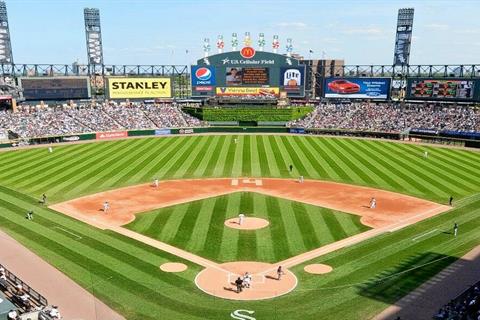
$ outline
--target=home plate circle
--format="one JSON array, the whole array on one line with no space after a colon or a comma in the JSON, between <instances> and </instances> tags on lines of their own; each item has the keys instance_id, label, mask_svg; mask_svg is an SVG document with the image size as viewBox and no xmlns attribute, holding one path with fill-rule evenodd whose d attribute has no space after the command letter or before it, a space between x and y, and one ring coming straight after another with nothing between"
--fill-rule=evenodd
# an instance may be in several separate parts
<instances>
[{"instance_id":1,"label":"home plate circle","mask_svg":"<svg viewBox=\"0 0 480 320\"><path fill-rule=\"evenodd\" d=\"M323 264L311 264L304 267L304 271L308 273L315 274L325 274L330 272L334 269L331 266Z\"/></svg>"},{"instance_id":2,"label":"home plate circle","mask_svg":"<svg viewBox=\"0 0 480 320\"><path fill-rule=\"evenodd\" d=\"M237 218L232 218L225 221L225 226L226 226L230 228L242 230L255 230L264 228L268 226L269 225L269 221L265 219L261 218L251 217L245 217L243 220L242 224L240 225L238 216Z\"/></svg>"},{"instance_id":3,"label":"home plate circle","mask_svg":"<svg viewBox=\"0 0 480 320\"><path fill-rule=\"evenodd\" d=\"M160 266L160 269L165 272L182 272L186 270L187 268L187 266L185 264L181 263L176 263L168 262L170 263L165 263Z\"/></svg>"},{"instance_id":4,"label":"home plate circle","mask_svg":"<svg viewBox=\"0 0 480 320\"><path fill-rule=\"evenodd\" d=\"M260 262L244 261L238 262L230 262L222 264L218 267L208 267L200 272L195 279L195 283L199 289L208 294L216 297L233 300L241 300L245 301L270 299L284 295L294 290L298 282L296 277L289 269L284 269L279 281L277 271L278 265ZM243 276L247 271L251 276L251 283L249 288L243 288L242 291L237 293L235 282L239 277Z\"/></svg>"}]
</instances>

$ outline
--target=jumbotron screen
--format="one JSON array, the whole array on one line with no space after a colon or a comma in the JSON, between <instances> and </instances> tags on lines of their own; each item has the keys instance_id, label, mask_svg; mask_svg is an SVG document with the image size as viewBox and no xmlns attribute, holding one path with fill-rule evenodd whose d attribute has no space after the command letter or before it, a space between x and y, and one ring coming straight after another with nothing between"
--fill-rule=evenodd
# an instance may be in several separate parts
<instances>
[{"instance_id":1,"label":"jumbotron screen","mask_svg":"<svg viewBox=\"0 0 480 320\"><path fill-rule=\"evenodd\" d=\"M269 85L269 68L253 67L247 67L249 68L241 67L227 67L226 70L226 82L225 80L227 86L255 85Z\"/></svg>"},{"instance_id":2,"label":"jumbotron screen","mask_svg":"<svg viewBox=\"0 0 480 320\"><path fill-rule=\"evenodd\" d=\"M474 93L475 81L463 79L454 80L430 79L409 79L408 84L409 93L408 96L411 99L419 98L424 99L437 99L441 100L443 99L450 100L448 99L457 100L474 100Z\"/></svg>"},{"instance_id":3,"label":"jumbotron screen","mask_svg":"<svg viewBox=\"0 0 480 320\"><path fill-rule=\"evenodd\" d=\"M81 99L86 99L90 97L89 80L87 77L72 77L68 78L52 77L53 78L46 77L44 78L24 78L20 79L24 97L27 100L58 100Z\"/></svg>"}]
</instances>

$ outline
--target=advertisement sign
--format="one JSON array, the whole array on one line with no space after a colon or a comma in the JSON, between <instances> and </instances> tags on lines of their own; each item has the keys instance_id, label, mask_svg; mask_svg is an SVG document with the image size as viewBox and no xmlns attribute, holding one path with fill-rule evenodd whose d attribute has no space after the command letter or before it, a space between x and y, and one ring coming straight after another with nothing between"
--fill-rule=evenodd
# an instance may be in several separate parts
<instances>
[{"instance_id":1,"label":"advertisement sign","mask_svg":"<svg viewBox=\"0 0 480 320\"><path fill-rule=\"evenodd\" d=\"M474 100L474 94L476 85L475 80L469 79L407 79L407 99L442 100Z\"/></svg>"},{"instance_id":2,"label":"advertisement sign","mask_svg":"<svg viewBox=\"0 0 480 320\"><path fill-rule=\"evenodd\" d=\"M249 95L258 96L279 95L279 91L280 91L278 87L270 87L266 88L258 87L216 87L216 94L220 96L237 95Z\"/></svg>"},{"instance_id":3,"label":"advertisement sign","mask_svg":"<svg viewBox=\"0 0 480 320\"><path fill-rule=\"evenodd\" d=\"M136 78L127 78L113 77L108 79L108 95L110 99L137 99L160 98L172 98L172 92L171 79L166 77Z\"/></svg>"},{"instance_id":4,"label":"advertisement sign","mask_svg":"<svg viewBox=\"0 0 480 320\"><path fill-rule=\"evenodd\" d=\"M304 134L305 133L305 129L303 128L290 128L290 133Z\"/></svg>"},{"instance_id":5,"label":"advertisement sign","mask_svg":"<svg viewBox=\"0 0 480 320\"><path fill-rule=\"evenodd\" d=\"M23 89L23 95L26 100L59 100L82 99L88 99L90 96L90 92L89 79L86 77L45 77L41 78L20 78L20 84Z\"/></svg>"},{"instance_id":6,"label":"advertisement sign","mask_svg":"<svg viewBox=\"0 0 480 320\"><path fill-rule=\"evenodd\" d=\"M194 130L192 129L179 129L179 134L193 134L194 132Z\"/></svg>"},{"instance_id":7,"label":"advertisement sign","mask_svg":"<svg viewBox=\"0 0 480 320\"><path fill-rule=\"evenodd\" d=\"M211 66L192 66L191 71L191 80L192 86L212 86L216 84L215 77L215 68Z\"/></svg>"},{"instance_id":8,"label":"advertisement sign","mask_svg":"<svg viewBox=\"0 0 480 320\"><path fill-rule=\"evenodd\" d=\"M298 67L294 68L292 67L288 68L284 66L281 70L280 77L280 85L285 91L290 92L296 92L300 91L302 86L304 86L304 68L300 68Z\"/></svg>"},{"instance_id":9,"label":"advertisement sign","mask_svg":"<svg viewBox=\"0 0 480 320\"><path fill-rule=\"evenodd\" d=\"M128 137L128 132L126 131L120 131L118 132L100 132L96 133L96 139L99 140L114 139L119 138L123 138Z\"/></svg>"},{"instance_id":10,"label":"advertisement sign","mask_svg":"<svg viewBox=\"0 0 480 320\"><path fill-rule=\"evenodd\" d=\"M169 135L171 134L171 130L169 129L157 129L155 130L155 134L156 136L163 135Z\"/></svg>"},{"instance_id":11,"label":"advertisement sign","mask_svg":"<svg viewBox=\"0 0 480 320\"><path fill-rule=\"evenodd\" d=\"M80 139L80 137L78 136L69 136L65 137L62 137L62 140L65 141L71 142L75 141L79 141Z\"/></svg>"},{"instance_id":12,"label":"advertisement sign","mask_svg":"<svg viewBox=\"0 0 480 320\"><path fill-rule=\"evenodd\" d=\"M325 92L324 96L327 98L343 98L347 99L351 98L366 99L388 99L389 95L391 79L389 78L329 78L325 80Z\"/></svg>"}]
</instances>

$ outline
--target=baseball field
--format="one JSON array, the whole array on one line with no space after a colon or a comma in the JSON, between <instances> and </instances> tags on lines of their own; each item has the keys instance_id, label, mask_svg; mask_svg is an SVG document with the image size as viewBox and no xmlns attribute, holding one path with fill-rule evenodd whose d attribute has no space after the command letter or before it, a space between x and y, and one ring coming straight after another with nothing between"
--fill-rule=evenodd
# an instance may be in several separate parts
<instances>
[{"instance_id":1,"label":"baseball field","mask_svg":"<svg viewBox=\"0 0 480 320\"><path fill-rule=\"evenodd\" d=\"M0 228L53 265L128 319L231 319L231 312L241 309L254 311L253 319L369 319L414 289L480 243L480 153L466 150L360 139L281 135L205 135L134 139L56 146L53 153L48 153L46 147L0 152ZM199 289L194 281L204 266L107 228L101 229L38 203L42 193L47 194L49 205L82 199L100 192L113 192L151 183L155 177L161 181L158 193L162 194L163 182L189 179L193 181L218 178L241 179L245 177L264 181L266 189L272 178L281 178L287 181L295 180L302 175L307 181L322 180L364 188L368 199L376 189L398 194L398 206L408 206L409 198L446 205L451 195L455 205L449 210L405 227L389 229L365 240L304 261L289 268L299 282L290 292L276 298L256 301L238 301L216 297ZM347 201L354 196L347 193L324 204L309 200L249 189L160 206L153 202L151 210L129 208L135 218L121 229L167 244L216 263L247 261L273 263L365 233L381 229L373 224L365 225L362 214L369 209L359 207L358 212L337 209L336 202ZM270 221L269 225L256 231L235 230L225 226L225 219L235 217L241 212ZM181 262L188 267L184 272L165 273L158 267L167 262ZM328 274L318 275L305 272L304 266L319 263L334 268ZM34 221L26 221L25 212L35 210ZM455 238L451 233L454 222L459 224L459 234ZM192 187L186 194L200 192ZM379 194L378 210L383 205ZM112 200L112 215L117 208Z\"/></svg>"}]
</instances>

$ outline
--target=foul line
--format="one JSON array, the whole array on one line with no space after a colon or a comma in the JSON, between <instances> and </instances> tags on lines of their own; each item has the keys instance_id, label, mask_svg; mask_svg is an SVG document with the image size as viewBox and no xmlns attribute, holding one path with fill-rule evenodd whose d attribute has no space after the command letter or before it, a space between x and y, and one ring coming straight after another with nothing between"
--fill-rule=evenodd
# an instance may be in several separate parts
<instances>
[{"instance_id":1,"label":"foul line","mask_svg":"<svg viewBox=\"0 0 480 320\"><path fill-rule=\"evenodd\" d=\"M65 229L61 227L55 226L52 227L55 229L62 230L62 231L71 235L75 237L80 240L80 239L84 239L82 237L77 234L76 234Z\"/></svg>"},{"instance_id":2,"label":"foul line","mask_svg":"<svg viewBox=\"0 0 480 320\"><path fill-rule=\"evenodd\" d=\"M420 235L412 239L412 241L416 241L416 240L421 238L434 232L438 231L438 229L434 229L430 231Z\"/></svg>"}]
</instances>

